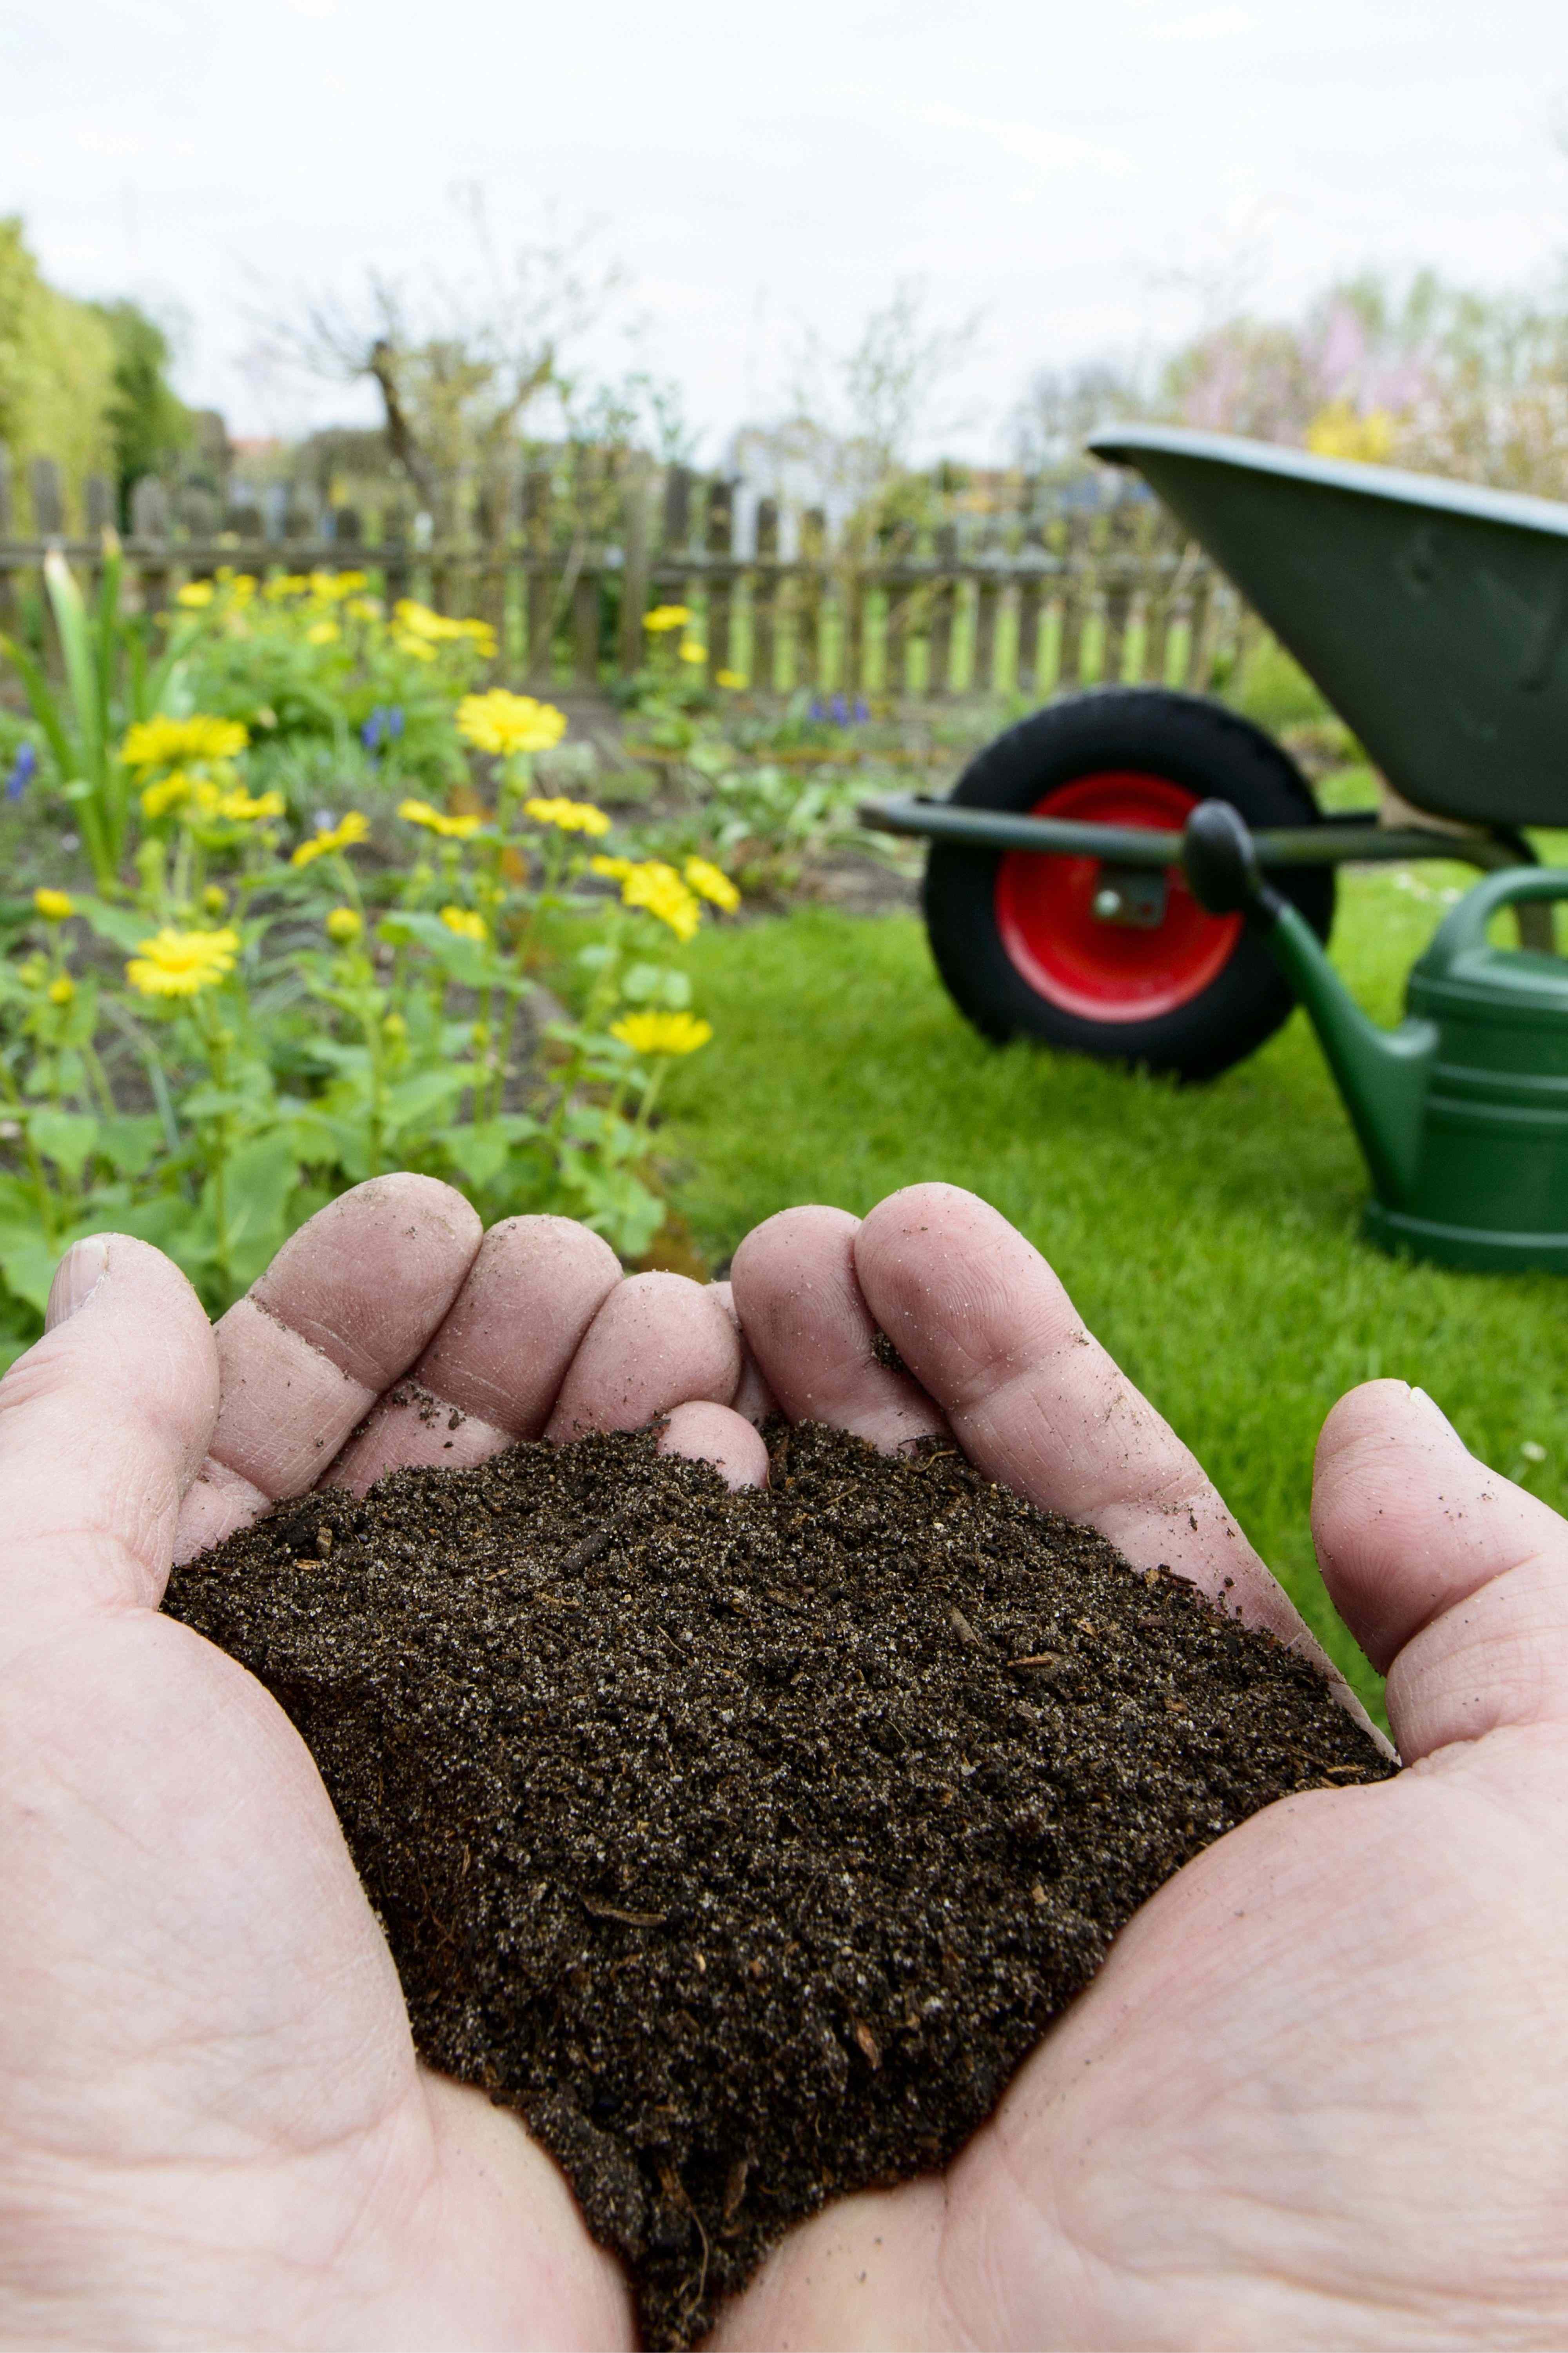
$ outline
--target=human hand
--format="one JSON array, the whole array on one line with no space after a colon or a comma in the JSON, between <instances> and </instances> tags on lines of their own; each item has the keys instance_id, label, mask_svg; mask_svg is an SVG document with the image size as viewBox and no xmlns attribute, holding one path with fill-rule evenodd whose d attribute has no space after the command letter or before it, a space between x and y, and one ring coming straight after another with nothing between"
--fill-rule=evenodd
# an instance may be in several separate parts
<instances>
[{"instance_id":1,"label":"human hand","mask_svg":"<svg viewBox=\"0 0 1568 2353\"><path fill-rule=\"evenodd\" d=\"M517 1437L642 1424L672 1408L664 1443L721 1461L734 1480L766 1471L756 1430L727 1408L742 1373L740 1344L721 1297L671 1275L622 1279L608 1246L564 1219L518 1219L485 1236L461 1197L426 1178L376 1179L321 1211L213 1332L184 1277L153 1250L121 1236L79 1243L58 1274L47 1335L0 1385L0 2340L30 2344L505 2345L630 2342L631 2306L616 2264L591 2242L561 2176L510 2115L416 2067L397 1978L310 1757L273 1699L231 1660L157 1610L169 1567L323 1476L363 1486L400 1461L470 1464Z\"/></svg>"},{"instance_id":2,"label":"human hand","mask_svg":"<svg viewBox=\"0 0 1568 2353\"><path fill-rule=\"evenodd\" d=\"M1313 1527L1330 1593L1386 1683L1389 1715L1408 1769L1390 1783L1298 1796L1258 1814L1185 1867L1128 1924L1094 1983L1054 2028L948 2175L846 2201L795 2232L720 2322L721 2345L1560 2345L1568 2334L1568 2153L1561 2121L1568 2078L1568 1524L1473 1459L1423 1393L1384 1380L1352 1392L1331 1413L1317 1451ZM1039 1254L973 1196L922 1185L886 1200L863 1222L821 1208L784 1212L747 1238L733 1262L733 1294L752 1355L786 1412L839 1422L884 1446L947 1427L980 1469L1042 1505L1097 1526L1139 1567L1163 1562L1287 1640L1310 1647L1288 1601L1243 1539L1197 1463L1092 1341ZM872 1356L876 1328L890 1336L911 1378Z\"/></svg>"}]
</instances>

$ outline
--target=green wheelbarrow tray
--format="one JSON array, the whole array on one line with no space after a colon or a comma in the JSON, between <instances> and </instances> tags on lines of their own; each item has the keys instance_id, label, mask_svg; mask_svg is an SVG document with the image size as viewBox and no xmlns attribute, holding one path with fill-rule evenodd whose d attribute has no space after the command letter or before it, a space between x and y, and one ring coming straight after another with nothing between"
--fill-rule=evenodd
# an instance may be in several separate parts
<instances>
[{"instance_id":1,"label":"green wheelbarrow tray","mask_svg":"<svg viewBox=\"0 0 1568 2353\"><path fill-rule=\"evenodd\" d=\"M1367 465L1332 461L1268 445L1176 428L1101 429L1087 444L1097 457L1137 470L1234 582L1344 720L1402 797L1420 810L1484 827L1568 826L1568 505Z\"/></svg>"}]
</instances>

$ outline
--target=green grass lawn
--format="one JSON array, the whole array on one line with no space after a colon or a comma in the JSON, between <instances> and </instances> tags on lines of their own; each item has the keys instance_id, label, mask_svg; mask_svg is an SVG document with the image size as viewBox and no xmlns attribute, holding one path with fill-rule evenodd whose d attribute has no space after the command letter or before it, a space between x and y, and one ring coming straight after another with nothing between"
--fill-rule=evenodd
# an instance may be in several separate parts
<instances>
[{"instance_id":1,"label":"green grass lawn","mask_svg":"<svg viewBox=\"0 0 1568 2353\"><path fill-rule=\"evenodd\" d=\"M1387 1374L1425 1386L1479 1455L1563 1508L1568 1464L1568 1291L1561 1278L1462 1275L1389 1261L1358 1237L1366 1182L1349 1126L1301 1014L1258 1055L1211 1086L1184 1090L1070 1058L986 1045L959 1018L937 981L918 921L901 916L868 921L808 911L707 934L694 955L699 1000L716 1023L715 1042L674 1077L666 1134L680 1208L716 1260L757 1220L791 1203L828 1200L860 1213L900 1185L938 1177L973 1188L1016 1223L1052 1261L1090 1325L1205 1463L1256 1545L1370 1702L1379 1688L1334 1616L1316 1572L1307 1522L1312 1449L1325 1412L1346 1388ZM1443 912L1437 893L1470 880L1466 869L1343 875L1334 957L1365 1007L1384 1021L1397 1018L1405 975ZM1521 1454L1527 1441L1547 1450L1543 1464Z\"/></svg>"}]
</instances>

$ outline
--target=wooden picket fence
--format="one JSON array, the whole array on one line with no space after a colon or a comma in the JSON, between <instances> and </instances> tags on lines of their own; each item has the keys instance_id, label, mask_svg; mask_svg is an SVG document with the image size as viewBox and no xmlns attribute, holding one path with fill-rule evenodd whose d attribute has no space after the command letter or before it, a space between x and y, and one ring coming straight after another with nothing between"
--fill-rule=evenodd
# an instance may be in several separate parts
<instances>
[{"instance_id":1,"label":"wooden picket fence","mask_svg":"<svg viewBox=\"0 0 1568 2353\"><path fill-rule=\"evenodd\" d=\"M615 453L580 452L525 474L508 494L476 500L465 529L432 541L413 519L389 510L372 533L355 509L290 506L268 529L260 508L148 479L136 486L125 549L126 594L149 613L165 607L182 584L227 567L251 574L359 569L388 601L412 596L445 613L488 618L498 631L497 676L540 691L591 692L636 671L645 658L644 615L659 602L686 605L706 677L762 697L807 691L887 702L1019 692L1036 699L1073 685L1140 679L1203 690L1255 624L1231 586L1148 501L1054 514L1025 478L986 476L986 489L932 495L922 524L887 527L868 542L852 525L835 531L820 509L786 515L776 501L746 499L743 485ZM90 479L70 517L58 466L35 459L20 481L0 445L0 630L32 629L48 654L38 571L51 545L90 574L112 514L108 484Z\"/></svg>"}]
</instances>

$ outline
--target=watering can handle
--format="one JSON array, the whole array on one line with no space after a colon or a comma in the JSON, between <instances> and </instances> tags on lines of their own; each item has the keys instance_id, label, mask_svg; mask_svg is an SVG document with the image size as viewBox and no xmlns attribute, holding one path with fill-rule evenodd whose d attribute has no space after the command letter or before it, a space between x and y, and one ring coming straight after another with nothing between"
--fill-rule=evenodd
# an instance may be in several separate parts
<instances>
[{"instance_id":1,"label":"watering can handle","mask_svg":"<svg viewBox=\"0 0 1568 2353\"><path fill-rule=\"evenodd\" d=\"M1193 895L1205 909L1215 914L1242 913L1267 926L1279 913L1282 902L1261 875L1252 834L1238 812L1227 802L1209 798L1194 809L1183 832L1182 867Z\"/></svg>"},{"instance_id":2,"label":"watering can handle","mask_svg":"<svg viewBox=\"0 0 1568 2353\"><path fill-rule=\"evenodd\" d=\"M1501 870L1484 878L1468 891L1440 924L1421 963L1426 971L1441 973L1449 969L1461 956L1484 944L1489 923L1500 908L1525 902L1568 901L1568 869L1521 866Z\"/></svg>"}]
</instances>

